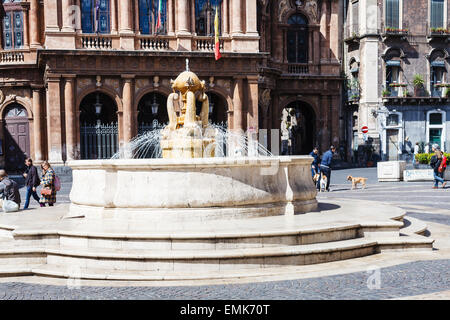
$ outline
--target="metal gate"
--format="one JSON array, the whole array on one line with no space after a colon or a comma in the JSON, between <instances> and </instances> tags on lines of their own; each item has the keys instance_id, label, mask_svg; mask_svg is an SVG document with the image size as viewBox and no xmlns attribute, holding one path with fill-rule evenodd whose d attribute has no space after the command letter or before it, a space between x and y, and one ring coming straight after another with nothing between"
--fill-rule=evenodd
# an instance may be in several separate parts
<instances>
[{"instance_id":1,"label":"metal gate","mask_svg":"<svg viewBox=\"0 0 450 320\"><path fill-rule=\"evenodd\" d=\"M110 159L113 155L117 153L119 148L118 143L118 123L104 124L98 123L95 125L84 124L81 128L81 159Z\"/></svg>"}]
</instances>

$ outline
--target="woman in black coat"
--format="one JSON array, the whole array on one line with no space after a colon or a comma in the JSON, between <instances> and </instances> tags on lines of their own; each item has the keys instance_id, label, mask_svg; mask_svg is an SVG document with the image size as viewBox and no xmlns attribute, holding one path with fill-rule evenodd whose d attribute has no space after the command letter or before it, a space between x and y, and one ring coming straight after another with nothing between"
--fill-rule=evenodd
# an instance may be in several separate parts
<instances>
[{"instance_id":1,"label":"woman in black coat","mask_svg":"<svg viewBox=\"0 0 450 320\"><path fill-rule=\"evenodd\" d=\"M27 169L23 175L25 178L26 194L26 198L24 206L24 210L29 208L28 207L30 202L31 195L38 203L40 199L40 198L37 193L36 190L40 183L39 174L38 176L37 168L34 166L31 158L29 158L25 160L25 164Z\"/></svg>"},{"instance_id":2,"label":"woman in black coat","mask_svg":"<svg viewBox=\"0 0 450 320\"><path fill-rule=\"evenodd\" d=\"M438 185L440 181L442 183L442 187L445 188L446 184L447 183L443 180L445 168L443 168L442 172L439 172L439 168L441 165L444 157L442 151L438 149L436 149L435 153L432 157L430 161L430 165L433 169L435 182L433 189L438 189Z\"/></svg>"}]
</instances>

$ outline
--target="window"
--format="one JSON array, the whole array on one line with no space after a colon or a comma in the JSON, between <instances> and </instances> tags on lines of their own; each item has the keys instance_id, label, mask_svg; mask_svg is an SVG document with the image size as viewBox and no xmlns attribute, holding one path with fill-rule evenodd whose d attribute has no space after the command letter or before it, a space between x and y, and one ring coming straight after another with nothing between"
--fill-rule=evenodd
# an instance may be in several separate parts
<instances>
[{"instance_id":1,"label":"window","mask_svg":"<svg viewBox=\"0 0 450 320\"><path fill-rule=\"evenodd\" d=\"M210 36L214 35L215 30L214 23L216 12L218 9L219 21L221 21L221 0L195 0L195 15L196 31L197 35L202 36ZM219 35L221 32L219 23Z\"/></svg>"},{"instance_id":2,"label":"window","mask_svg":"<svg viewBox=\"0 0 450 320\"><path fill-rule=\"evenodd\" d=\"M431 4L430 13L430 27L433 28L443 28L444 26L444 0L430 0L430 6Z\"/></svg>"},{"instance_id":3,"label":"window","mask_svg":"<svg viewBox=\"0 0 450 320\"><path fill-rule=\"evenodd\" d=\"M296 14L291 16L288 20L289 28L287 32L287 58L289 63L308 63L308 33L307 20L304 16L299 14Z\"/></svg>"},{"instance_id":4,"label":"window","mask_svg":"<svg viewBox=\"0 0 450 320\"><path fill-rule=\"evenodd\" d=\"M431 79L430 78L431 82L430 88L431 87L432 96L439 97L441 97L443 89L440 85L442 85L444 81L445 65L444 61L435 61L431 63L431 73L430 71Z\"/></svg>"},{"instance_id":5,"label":"window","mask_svg":"<svg viewBox=\"0 0 450 320\"><path fill-rule=\"evenodd\" d=\"M399 0L386 0L386 4L385 15L386 15L385 20L385 26L391 28L400 28L400 24L399 19L400 21L399 13L400 11Z\"/></svg>"},{"instance_id":6,"label":"window","mask_svg":"<svg viewBox=\"0 0 450 320\"><path fill-rule=\"evenodd\" d=\"M7 50L21 48L23 47L24 36L23 23L23 13L21 7L17 7L13 1L14 0L2 0L4 10L2 19L3 35L3 49ZM20 2L19 0L14 2Z\"/></svg>"},{"instance_id":7,"label":"window","mask_svg":"<svg viewBox=\"0 0 450 320\"><path fill-rule=\"evenodd\" d=\"M395 86L395 85L400 83L399 79L400 73L400 65L401 65L400 61L396 60L390 60L386 62L386 90L388 90L391 94L391 96L396 97L399 93L398 88L400 87Z\"/></svg>"},{"instance_id":8,"label":"window","mask_svg":"<svg viewBox=\"0 0 450 320\"><path fill-rule=\"evenodd\" d=\"M427 141L433 144L438 144L444 152L445 151L446 123L446 112L438 109L437 110L427 111L427 121L426 125Z\"/></svg>"},{"instance_id":9,"label":"window","mask_svg":"<svg viewBox=\"0 0 450 320\"><path fill-rule=\"evenodd\" d=\"M429 123L432 125L442 125L442 114L440 113L431 113L430 116Z\"/></svg>"},{"instance_id":10,"label":"window","mask_svg":"<svg viewBox=\"0 0 450 320\"><path fill-rule=\"evenodd\" d=\"M387 117L386 124L388 126L398 126L399 124L399 115L397 114L391 114Z\"/></svg>"},{"instance_id":11,"label":"window","mask_svg":"<svg viewBox=\"0 0 450 320\"><path fill-rule=\"evenodd\" d=\"M110 33L110 0L81 0L81 9L82 33L100 33L105 34Z\"/></svg>"},{"instance_id":12,"label":"window","mask_svg":"<svg viewBox=\"0 0 450 320\"><path fill-rule=\"evenodd\" d=\"M149 35L154 34L166 34L167 4L167 0L139 0L139 18L140 28L141 34ZM160 18L160 25L158 25L159 16ZM161 8L158 7L161 6Z\"/></svg>"}]
</instances>

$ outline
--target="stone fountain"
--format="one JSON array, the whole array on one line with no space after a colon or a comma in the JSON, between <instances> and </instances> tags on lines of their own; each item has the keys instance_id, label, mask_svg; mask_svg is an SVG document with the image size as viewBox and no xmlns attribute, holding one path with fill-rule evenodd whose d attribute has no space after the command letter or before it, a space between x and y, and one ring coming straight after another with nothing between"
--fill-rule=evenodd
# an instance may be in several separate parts
<instances>
[{"instance_id":1,"label":"stone fountain","mask_svg":"<svg viewBox=\"0 0 450 320\"><path fill-rule=\"evenodd\" d=\"M195 73L191 72L187 60L186 69L172 83L173 92L167 99L168 125L162 130L160 143L162 151L162 158L154 159L131 159L74 161L69 164L73 169L73 185L71 195L71 216L84 216L88 218L144 219L172 221L238 218L291 214L310 211L317 208L316 191L310 176L311 157L215 157L217 130L208 122L209 102L206 93L205 81L201 81ZM196 116L196 100L203 102L200 116ZM179 116L176 110L181 103Z\"/></svg>"}]
</instances>

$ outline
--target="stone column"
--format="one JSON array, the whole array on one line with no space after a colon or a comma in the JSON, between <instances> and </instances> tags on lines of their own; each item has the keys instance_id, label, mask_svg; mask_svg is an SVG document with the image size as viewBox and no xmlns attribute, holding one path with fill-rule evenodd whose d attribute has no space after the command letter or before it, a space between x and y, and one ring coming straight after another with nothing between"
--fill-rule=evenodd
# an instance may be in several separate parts
<instances>
[{"instance_id":1,"label":"stone column","mask_svg":"<svg viewBox=\"0 0 450 320\"><path fill-rule=\"evenodd\" d=\"M123 106L123 135L124 143L129 143L134 136L135 127L134 124L133 100L133 82L134 76L126 75L122 76L124 80L122 98Z\"/></svg>"},{"instance_id":2,"label":"stone column","mask_svg":"<svg viewBox=\"0 0 450 320\"><path fill-rule=\"evenodd\" d=\"M242 34L243 30L242 25L241 13L242 14L241 10L242 6L241 0L231 0L232 2L232 33L235 34Z\"/></svg>"},{"instance_id":3,"label":"stone column","mask_svg":"<svg viewBox=\"0 0 450 320\"><path fill-rule=\"evenodd\" d=\"M320 98L321 106L320 105L321 113L321 124L320 122L322 135L321 138L321 152L322 152L326 151L329 147L331 142L330 139L330 129L331 129L328 122L329 108L329 101L328 96L324 95L323 94Z\"/></svg>"},{"instance_id":4,"label":"stone column","mask_svg":"<svg viewBox=\"0 0 450 320\"><path fill-rule=\"evenodd\" d=\"M132 28L132 15L131 11L132 6L131 4L131 0L121 0L121 5L119 6L120 14L120 33L123 33L128 34L133 33Z\"/></svg>"},{"instance_id":5,"label":"stone column","mask_svg":"<svg viewBox=\"0 0 450 320\"><path fill-rule=\"evenodd\" d=\"M74 82L77 75L64 75L65 81L64 93L65 113L66 140L67 160L72 160L77 159L76 148L77 141L76 143L75 126L75 105L74 86Z\"/></svg>"},{"instance_id":6,"label":"stone column","mask_svg":"<svg viewBox=\"0 0 450 320\"><path fill-rule=\"evenodd\" d=\"M63 165L62 154L62 141L61 110L60 81L61 77L57 75L49 75L47 81L47 133L48 159L52 165Z\"/></svg>"},{"instance_id":7,"label":"stone column","mask_svg":"<svg viewBox=\"0 0 450 320\"><path fill-rule=\"evenodd\" d=\"M39 5L39 1L37 0L31 0L30 3L30 29L31 47L34 48L40 47L39 36Z\"/></svg>"},{"instance_id":8,"label":"stone column","mask_svg":"<svg viewBox=\"0 0 450 320\"><path fill-rule=\"evenodd\" d=\"M339 1L335 0L331 2L331 7L330 30L330 48L331 60L336 61L338 61L340 55L339 54L339 37L340 29L338 24L339 22Z\"/></svg>"},{"instance_id":9,"label":"stone column","mask_svg":"<svg viewBox=\"0 0 450 320\"><path fill-rule=\"evenodd\" d=\"M255 0L246 0L246 6L245 10L246 20L246 34L256 36L258 35L257 24L257 1Z\"/></svg>"},{"instance_id":10,"label":"stone column","mask_svg":"<svg viewBox=\"0 0 450 320\"><path fill-rule=\"evenodd\" d=\"M320 42L321 54L321 60L326 60L328 57L327 38L327 24L328 26L327 19L327 14L328 16L327 9L327 1L323 1L322 4L321 14L320 25L320 33L322 38Z\"/></svg>"},{"instance_id":11,"label":"stone column","mask_svg":"<svg viewBox=\"0 0 450 320\"><path fill-rule=\"evenodd\" d=\"M59 31L57 8L57 0L44 0L44 4L45 26L45 31L48 32L55 32Z\"/></svg>"},{"instance_id":12,"label":"stone column","mask_svg":"<svg viewBox=\"0 0 450 320\"><path fill-rule=\"evenodd\" d=\"M335 95L331 97L331 113L332 117L331 118L332 122L331 139L331 143L337 148L339 147L340 129L340 109L341 111L340 102L340 97L341 96Z\"/></svg>"},{"instance_id":13,"label":"stone column","mask_svg":"<svg viewBox=\"0 0 450 320\"><path fill-rule=\"evenodd\" d=\"M229 13L228 0L223 0L222 8L223 8L222 14L223 20L223 29L222 27L223 32L223 36L228 36L229 30L228 26L229 22L228 15Z\"/></svg>"},{"instance_id":14,"label":"stone column","mask_svg":"<svg viewBox=\"0 0 450 320\"><path fill-rule=\"evenodd\" d=\"M30 40L29 39L30 36L29 35L30 30L29 29L29 12L28 10L24 10L23 13L23 18L24 16L23 23L23 27L24 47L27 48L29 47Z\"/></svg>"},{"instance_id":15,"label":"stone column","mask_svg":"<svg viewBox=\"0 0 450 320\"><path fill-rule=\"evenodd\" d=\"M71 4L71 0L62 0L62 17L63 23L61 31L66 32L74 32L73 21L73 17L74 19L73 13L70 9Z\"/></svg>"},{"instance_id":16,"label":"stone column","mask_svg":"<svg viewBox=\"0 0 450 320\"><path fill-rule=\"evenodd\" d=\"M174 5L173 2L175 0L168 0L167 9L167 29L168 35L174 35L173 16Z\"/></svg>"},{"instance_id":17,"label":"stone column","mask_svg":"<svg viewBox=\"0 0 450 320\"><path fill-rule=\"evenodd\" d=\"M111 0L111 33L113 34L117 34L118 29L117 12L117 0Z\"/></svg>"},{"instance_id":18,"label":"stone column","mask_svg":"<svg viewBox=\"0 0 450 320\"><path fill-rule=\"evenodd\" d=\"M35 161L39 162L43 160L43 147L42 134L44 130L42 120L42 116L43 112L42 107L42 86L32 86L33 94L33 101L32 99L33 107L33 119L34 151L35 151L34 158Z\"/></svg>"},{"instance_id":19,"label":"stone column","mask_svg":"<svg viewBox=\"0 0 450 320\"><path fill-rule=\"evenodd\" d=\"M236 130L243 130L243 106L242 102L243 98L243 80L244 79L240 78L235 79L233 98L233 129Z\"/></svg>"},{"instance_id":20,"label":"stone column","mask_svg":"<svg viewBox=\"0 0 450 320\"><path fill-rule=\"evenodd\" d=\"M248 112L247 113L247 128L254 128L254 130L258 131L259 124L258 123L259 118L258 115L259 110L258 107L258 102L259 98L258 93L258 77L253 77L249 76L247 77L248 83L247 108Z\"/></svg>"},{"instance_id":21,"label":"stone column","mask_svg":"<svg viewBox=\"0 0 450 320\"><path fill-rule=\"evenodd\" d=\"M189 8L188 1L186 0L178 0L178 5L175 10L176 10L175 18L178 22L178 27L177 34L188 34L189 32L188 17L189 12Z\"/></svg>"}]
</instances>

